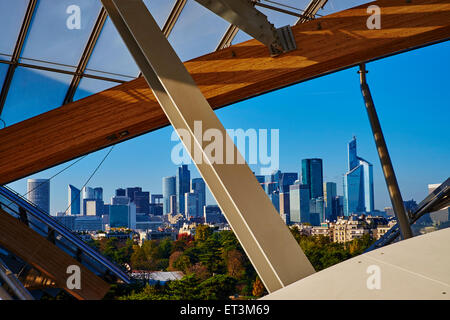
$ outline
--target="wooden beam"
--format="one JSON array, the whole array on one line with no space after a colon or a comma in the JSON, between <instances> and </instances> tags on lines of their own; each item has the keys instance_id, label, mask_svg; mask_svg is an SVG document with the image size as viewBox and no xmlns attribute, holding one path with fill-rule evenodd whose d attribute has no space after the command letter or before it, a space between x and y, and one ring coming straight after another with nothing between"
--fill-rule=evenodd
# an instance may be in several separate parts
<instances>
[{"instance_id":1,"label":"wooden beam","mask_svg":"<svg viewBox=\"0 0 450 320\"><path fill-rule=\"evenodd\" d=\"M0 245L41 272L47 277L54 280L56 287L64 289L78 299L97 300L102 299L109 289L109 284L104 281L62 250L15 218L4 211L0 208ZM81 273L81 289L68 289L65 284L69 275L66 272L69 265L76 265L80 267Z\"/></svg>"},{"instance_id":2,"label":"wooden beam","mask_svg":"<svg viewBox=\"0 0 450 320\"><path fill-rule=\"evenodd\" d=\"M450 39L450 0L414 0L410 2L403 0L381 0L372 2L381 8L381 30L368 30L365 24L369 16L366 10L369 4L350 9L292 27L297 44L297 50L275 57L270 57L267 48L254 39L189 61L185 65L211 106L215 109L280 88L366 62ZM167 126L169 122L143 78L140 78L93 95L0 130L0 184L4 184L127 139Z\"/></svg>"}]
</instances>

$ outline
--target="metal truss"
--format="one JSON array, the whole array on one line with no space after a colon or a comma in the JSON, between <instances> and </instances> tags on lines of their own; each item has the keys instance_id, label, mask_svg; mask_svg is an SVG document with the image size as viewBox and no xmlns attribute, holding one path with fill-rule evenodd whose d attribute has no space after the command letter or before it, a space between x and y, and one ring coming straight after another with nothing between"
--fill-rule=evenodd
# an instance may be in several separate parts
<instances>
[{"instance_id":1,"label":"metal truss","mask_svg":"<svg viewBox=\"0 0 450 320\"><path fill-rule=\"evenodd\" d=\"M96 44L107 18L106 10L102 7L99 14L89 38L79 62L74 76L69 87L63 102L65 104L72 102L76 91L83 75L86 69L86 67L94 49Z\"/></svg>"},{"instance_id":2,"label":"metal truss","mask_svg":"<svg viewBox=\"0 0 450 320\"><path fill-rule=\"evenodd\" d=\"M1 116L3 109L16 68L17 68L21 52L31 24L32 18L36 10L38 0L30 0L28 4L24 18L15 47L13 52L8 70L6 74L5 78L0 95L0 116Z\"/></svg>"},{"instance_id":3,"label":"metal truss","mask_svg":"<svg viewBox=\"0 0 450 320\"><path fill-rule=\"evenodd\" d=\"M195 0L200 4L245 32L268 47L271 55L277 55L295 49L295 43L289 26L277 29L268 21L267 17L254 7L254 3L249 0Z\"/></svg>"},{"instance_id":4,"label":"metal truss","mask_svg":"<svg viewBox=\"0 0 450 320\"><path fill-rule=\"evenodd\" d=\"M163 110L182 141L227 219L234 232L269 292L273 292L315 272L311 264L295 240L265 193L261 188L253 173L246 163L218 118L149 12L142 0L101 0L109 15L130 51ZM204 130L213 129L223 137L224 154L222 159L227 159L226 163L219 163L212 159L200 136L194 133L200 121Z\"/></svg>"},{"instance_id":5,"label":"metal truss","mask_svg":"<svg viewBox=\"0 0 450 320\"><path fill-rule=\"evenodd\" d=\"M290 15L296 16L299 18L295 24L303 23L314 19L316 16L319 9L324 7L328 0L312 0L303 11L303 13L299 14L292 11L279 8L278 7L261 3L260 0L252 0L252 4ZM231 46L233 40L237 34L239 29L236 25L230 24L217 46L215 50L216 51L226 48Z\"/></svg>"}]
</instances>

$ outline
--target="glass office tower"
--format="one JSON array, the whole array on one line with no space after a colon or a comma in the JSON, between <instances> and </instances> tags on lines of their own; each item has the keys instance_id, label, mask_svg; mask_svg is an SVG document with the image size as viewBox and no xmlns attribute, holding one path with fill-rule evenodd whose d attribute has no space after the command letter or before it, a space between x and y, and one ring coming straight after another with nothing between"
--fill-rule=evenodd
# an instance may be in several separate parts
<instances>
[{"instance_id":1,"label":"glass office tower","mask_svg":"<svg viewBox=\"0 0 450 320\"><path fill-rule=\"evenodd\" d=\"M190 191L190 172L187 165L183 165L178 168L176 179L176 186L177 204L178 212L180 213L184 213L185 211L185 193L189 193Z\"/></svg>"},{"instance_id":2,"label":"glass office tower","mask_svg":"<svg viewBox=\"0 0 450 320\"><path fill-rule=\"evenodd\" d=\"M309 186L305 184L301 184L297 181L295 184L290 186L290 192L289 196L290 200L289 202L290 208L290 223L303 223L310 222L310 199Z\"/></svg>"},{"instance_id":3,"label":"glass office tower","mask_svg":"<svg viewBox=\"0 0 450 320\"><path fill-rule=\"evenodd\" d=\"M374 209L374 198L373 175L373 167L371 163L357 156L356 139L355 137L348 143L348 162L349 164L348 171L344 176L343 182L344 200L344 214L348 216L353 213L361 213L372 212Z\"/></svg>"},{"instance_id":4,"label":"glass office tower","mask_svg":"<svg viewBox=\"0 0 450 320\"><path fill-rule=\"evenodd\" d=\"M171 199L170 201L171 196L175 196L176 194L176 177L174 176L171 176L167 177L163 177L162 180L163 205L163 214L167 214L171 212Z\"/></svg>"},{"instance_id":5,"label":"glass office tower","mask_svg":"<svg viewBox=\"0 0 450 320\"><path fill-rule=\"evenodd\" d=\"M50 210L50 179L27 179L27 199L33 203L39 208L46 213L49 214Z\"/></svg>"},{"instance_id":6,"label":"glass office tower","mask_svg":"<svg viewBox=\"0 0 450 320\"><path fill-rule=\"evenodd\" d=\"M322 159L315 158L311 159L303 159L301 165L301 183L309 186L310 198L317 198L323 196L323 170Z\"/></svg>"},{"instance_id":7,"label":"glass office tower","mask_svg":"<svg viewBox=\"0 0 450 320\"><path fill-rule=\"evenodd\" d=\"M80 203L81 202L80 195L80 190L72 185L68 184L68 206L69 208L67 213L70 215L79 215L81 214L81 210Z\"/></svg>"},{"instance_id":8,"label":"glass office tower","mask_svg":"<svg viewBox=\"0 0 450 320\"><path fill-rule=\"evenodd\" d=\"M206 186L204 180L201 178L193 178L191 182L191 191L197 194L198 196L197 213L197 217L199 217L203 215L203 208L206 204Z\"/></svg>"}]
</instances>

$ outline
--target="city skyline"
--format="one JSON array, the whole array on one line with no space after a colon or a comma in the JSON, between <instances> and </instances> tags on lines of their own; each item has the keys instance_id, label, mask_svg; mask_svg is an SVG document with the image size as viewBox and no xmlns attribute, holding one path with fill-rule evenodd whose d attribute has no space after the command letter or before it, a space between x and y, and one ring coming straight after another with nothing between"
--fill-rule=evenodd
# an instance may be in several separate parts
<instances>
[{"instance_id":1,"label":"city skyline","mask_svg":"<svg viewBox=\"0 0 450 320\"><path fill-rule=\"evenodd\" d=\"M390 206L390 202L369 124L360 93L356 68L348 69L247 100L217 111L218 116L226 128L280 128L280 168L288 172L298 172L299 159L316 157L324 160L324 181L336 182L338 194L342 194L342 176L347 170L346 144L353 135L357 136L360 146L358 152L373 163L375 199L375 208L381 209L385 206ZM443 43L366 64L369 71L368 78L401 190L404 199L422 200L426 195L427 183L442 183L449 175L448 164L450 160L449 136L445 117L436 118L427 110L432 109L437 113L447 114L450 94L445 87L445 81L432 71L443 66L438 61L448 65L449 61L443 58L450 47L450 43ZM139 185L154 193L162 193L160 180L162 176L172 176L177 166L170 162L170 152L175 143L168 143L173 130L170 126L125 142L118 144L92 180L92 185L103 185L106 197L112 196L115 186ZM95 152L52 180L51 195L52 199L51 212L65 210L68 183L81 187L109 149ZM67 166L69 162L8 184L10 187L22 194L26 193L26 178L50 177ZM199 177L197 170L190 166L192 177ZM433 136L443 137L429 145ZM211 195L207 191L207 203L211 203ZM289 122L280 114L288 114ZM433 165L424 165L429 163L433 158ZM429 100L428 92L434 96ZM257 172L258 166L251 166ZM427 81L431 77L435 81ZM336 103L343 107L337 108Z\"/></svg>"}]
</instances>

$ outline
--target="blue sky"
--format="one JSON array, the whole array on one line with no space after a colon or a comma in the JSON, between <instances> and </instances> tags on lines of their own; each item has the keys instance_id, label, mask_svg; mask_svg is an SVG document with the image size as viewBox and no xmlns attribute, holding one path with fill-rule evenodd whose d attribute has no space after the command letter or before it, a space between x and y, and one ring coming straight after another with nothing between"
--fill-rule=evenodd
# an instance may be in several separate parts
<instances>
[{"instance_id":1,"label":"blue sky","mask_svg":"<svg viewBox=\"0 0 450 320\"><path fill-rule=\"evenodd\" d=\"M324 160L324 180L338 183L338 193L342 195L342 177L347 167L347 144L354 134L358 141L358 155L374 164L375 196L375 206L378 210L390 205L389 199L359 87L359 77L355 67L237 103L216 112L226 128L280 129L280 170L298 172L302 158L318 157ZM443 182L449 176L450 150L449 118L450 112L450 95L448 77L450 69L450 43L446 42L373 62L368 64L368 80L404 199L422 200L427 195L427 184ZM175 175L176 167L171 161L170 154L175 143L170 140L172 129L167 127L117 145L101 168L90 182L88 186L103 186L106 199L110 198L117 187L140 186L152 193L161 193L161 180L163 176ZM14 119L23 110L42 110L43 106L56 107L64 97L66 87L70 81L69 76L18 69L12 85L18 89L9 93L4 116ZM68 170L51 181L51 213L65 210L67 206L67 184L81 187L108 150L104 149L91 154ZM102 52L98 48L88 68L103 70L101 64L130 58L120 42L107 49L112 54L104 56L106 61L102 61ZM81 88L75 97L79 98L110 86L97 80L83 80ZM191 48L185 48L177 39L179 32L174 30L172 43L184 60L200 54L193 49L194 45L190 42ZM48 178L68 164L63 164L30 177L36 178ZM26 178L8 185L19 192L26 193ZM126 63L118 65L115 71L124 74ZM196 169L191 165L191 176L198 176ZM0 78L5 71L0 63ZM129 75L134 74L136 70L130 68ZM208 202L214 201L209 195Z\"/></svg>"}]
</instances>

